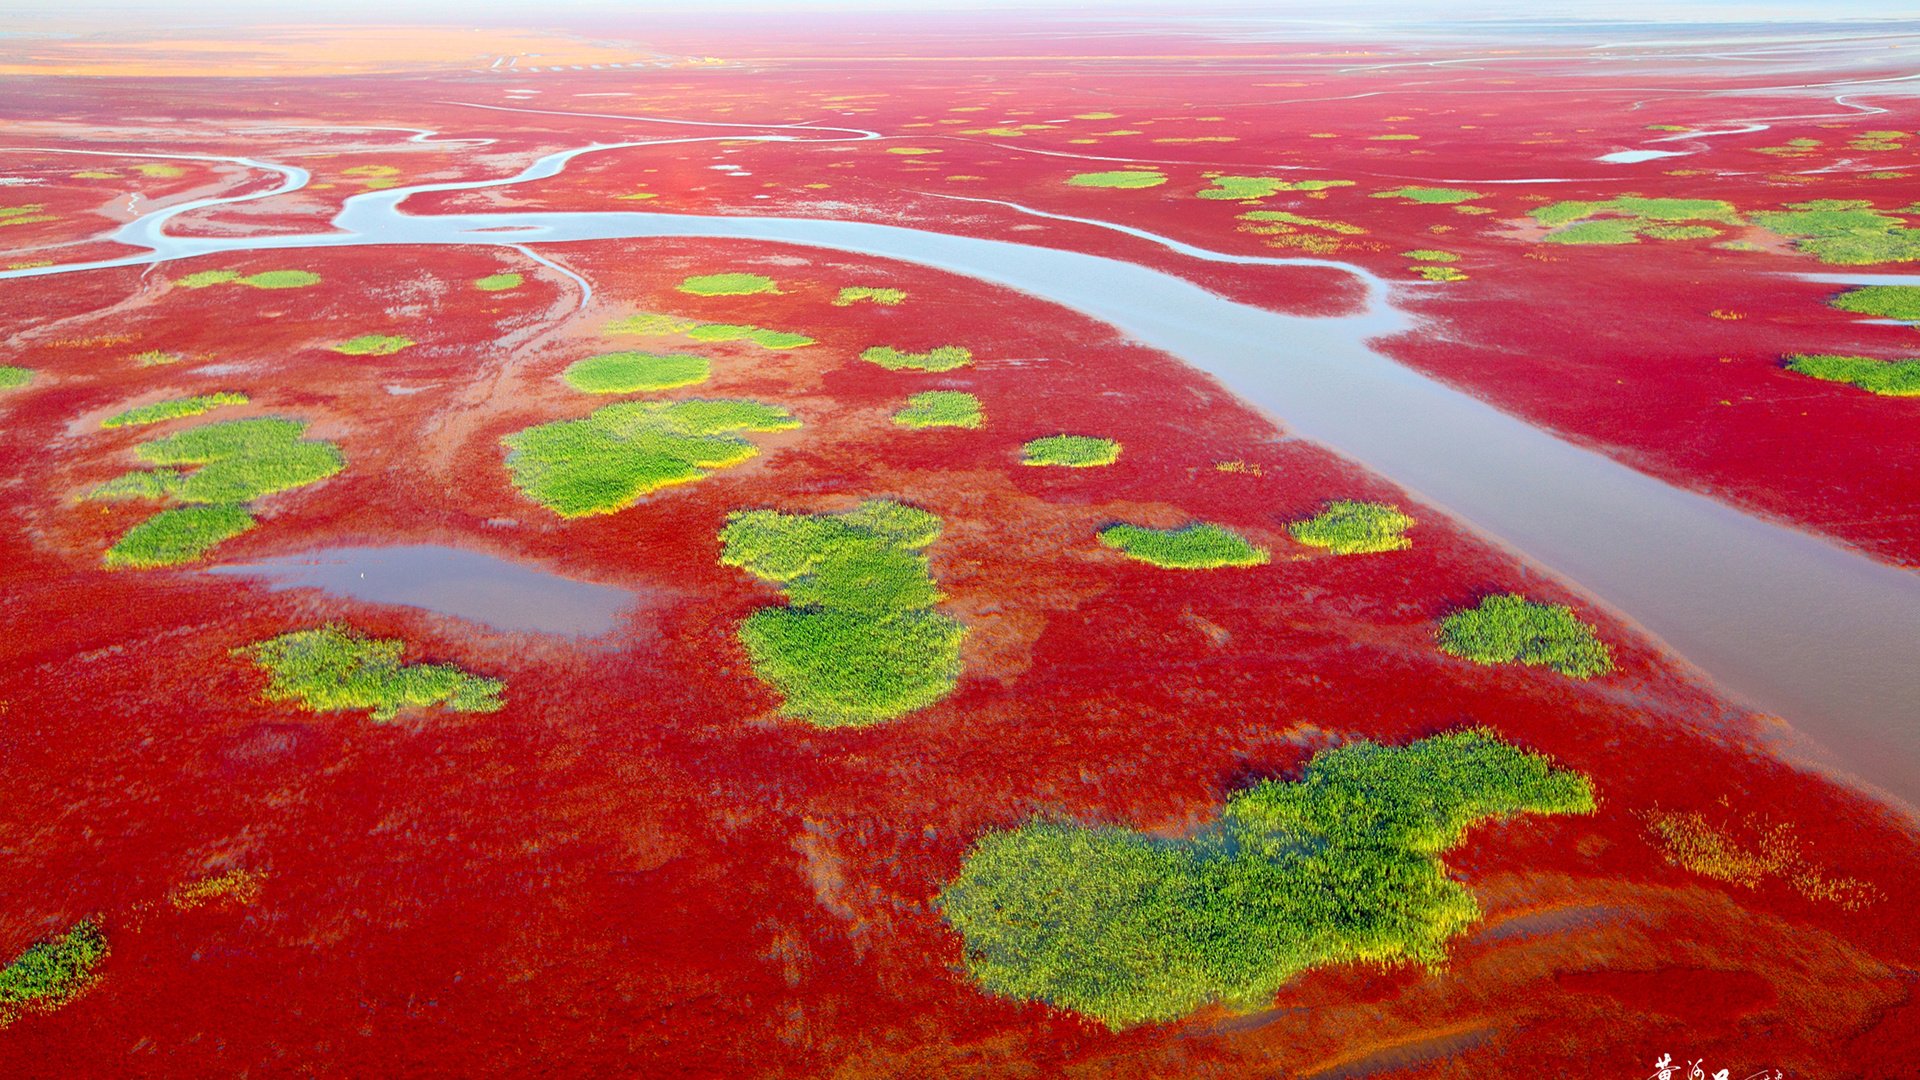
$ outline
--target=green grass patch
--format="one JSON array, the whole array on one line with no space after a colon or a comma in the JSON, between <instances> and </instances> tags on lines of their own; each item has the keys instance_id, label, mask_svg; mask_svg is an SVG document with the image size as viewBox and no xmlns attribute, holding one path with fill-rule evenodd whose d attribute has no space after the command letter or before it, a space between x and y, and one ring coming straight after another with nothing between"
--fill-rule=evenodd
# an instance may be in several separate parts
<instances>
[{"instance_id":1,"label":"green grass patch","mask_svg":"<svg viewBox=\"0 0 1920 1080\"><path fill-rule=\"evenodd\" d=\"M1833 298L1829 303L1836 309L1910 322L1920 322L1920 286L1893 285L1889 286L1870 286L1851 289Z\"/></svg>"},{"instance_id":2,"label":"green grass patch","mask_svg":"<svg viewBox=\"0 0 1920 1080\"><path fill-rule=\"evenodd\" d=\"M1211 178L1212 187L1196 193L1199 198L1214 200L1256 200L1284 192L1318 191L1355 185L1353 180L1305 180L1293 181L1272 177L1250 176L1220 176Z\"/></svg>"},{"instance_id":3,"label":"green grass patch","mask_svg":"<svg viewBox=\"0 0 1920 1080\"><path fill-rule=\"evenodd\" d=\"M1282 985L1306 969L1354 962L1445 964L1447 942L1480 918L1474 895L1450 877L1440 857L1483 820L1522 813L1591 813L1595 804L1588 779L1474 729L1392 747L1360 742L1317 753L1298 782L1266 781L1231 795L1218 822L1191 839L1163 839L1124 829L1041 820L981 837L936 902L943 916L964 939L966 968L983 989L1000 996L1046 1003L1094 1017L1114 1029L1175 1019L1213 1001L1239 1012L1265 1008Z\"/></svg>"},{"instance_id":4,"label":"green grass patch","mask_svg":"<svg viewBox=\"0 0 1920 1080\"><path fill-rule=\"evenodd\" d=\"M1448 282L1464 280L1468 279L1469 275L1455 268L1447 266L1421 265L1410 268L1414 273L1425 280L1439 282Z\"/></svg>"},{"instance_id":5,"label":"green grass patch","mask_svg":"<svg viewBox=\"0 0 1920 1080\"><path fill-rule=\"evenodd\" d=\"M747 340L769 349L790 349L814 344L814 339L801 334L771 330L748 325L707 323L656 313L640 313L614 322L605 329L607 334L662 335L681 335L697 340L717 342Z\"/></svg>"},{"instance_id":6,"label":"green grass patch","mask_svg":"<svg viewBox=\"0 0 1920 1080\"><path fill-rule=\"evenodd\" d=\"M513 272L504 272L486 276L476 280L473 284L476 289L488 292L506 291L519 288L524 282L524 275Z\"/></svg>"},{"instance_id":7,"label":"green grass patch","mask_svg":"<svg viewBox=\"0 0 1920 1080\"><path fill-rule=\"evenodd\" d=\"M1023 464L1035 466L1092 467L1111 465L1117 460L1122 446L1116 441L1102 437L1063 434L1031 440L1023 445Z\"/></svg>"},{"instance_id":8,"label":"green grass patch","mask_svg":"<svg viewBox=\"0 0 1920 1080\"><path fill-rule=\"evenodd\" d=\"M842 287L833 301L834 306L849 306L860 301L867 301L884 306L894 306L903 302L907 295L905 291L897 288L858 286Z\"/></svg>"},{"instance_id":9,"label":"green grass patch","mask_svg":"<svg viewBox=\"0 0 1920 1080\"><path fill-rule=\"evenodd\" d=\"M234 651L271 675L265 696L272 701L293 703L316 712L368 709L374 721L392 720L402 709L425 708L439 703L460 712L492 712L502 708L500 680L476 676L450 664L402 664L405 643L398 639L371 639L337 623L318 628L287 633Z\"/></svg>"},{"instance_id":10,"label":"green grass patch","mask_svg":"<svg viewBox=\"0 0 1920 1080\"><path fill-rule=\"evenodd\" d=\"M354 356L384 356L396 353L415 344L411 339L401 336L368 334L356 337L330 347L336 353Z\"/></svg>"},{"instance_id":11,"label":"green grass patch","mask_svg":"<svg viewBox=\"0 0 1920 1080\"><path fill-rule=\"evenodd\" d=\"M919 353L910 353L888 346L876 346L865 349L860 355L861 359L891 370L912 370L930 372L946 372L965 366L971 362L972 355L969 349L960 346L944 345Z\"/></svg>"},{"instance_id":12,"label":"green grass patch","mask_svg":"<svg viewBox=\"0 0 1920 1080\"><path fill-rule=\"evenodd\" d=\"M1076 174L1066 181L1069 185L1085 187L1130 190L1150 188L1165 184L1168 178L1163 172L1145 170L1126 170L1122 171L1091 172Z\"/></svg>"},{"instance_id":13,"label":"green grass patch","mask_svg":"<svg viewBox=\"0 0 1920 1080\"><path fill-rule=\"evenodd\" d=\"M1825 263L1837 265L1863 265L1887 262L1920 261L1920 230L1907 227L1903 219L1878 211L1868 200L1815 200L1787 205L1786 210L1753 213L1753 221L1772 232L1793 240L1797 249Z\"/></svg>"},{"instance_id":14,"label":"green grass patch","mask_svg":"<svg viewBox=\"0 0 1920 1080\"><path fill-rule=\"evenodd\" d=\"M1301 543L1326 549L1341 555L1382 552L1405 549L1412 543L1403 533L1416 522L1393 505L1349 500L1337 500L1328 503L1323 511L1313 518L1291 523L1288 527L1291 535Z\"/></svg>"},{"instance_id":15,"label":"green grass patch","mask_svg":"<svg viewBox=\"0 0 1920 1080\"><path fill-rule=\"evenodd\" d=\"M131 359L140 366L162 366L177 363L187 359L184 354L155 349L142 352L134 355Z\"/></svg>"},{"instance_id":16,"label":"green grass patch","mask_svg":"<svg viewBox=\"0 0 1920 1080\"><path fill-rule=\"evenodd\" d=\"M29 385L34 377L33 369L11 365L0 365L0 390L16 389Z\"/></svg>"},{"instance_id":17,"label":"green grass patch","mask_svg":"<svg viewBox=\"0 0 1920 1080\"><path fill-rule=\"evenodd\" d=\"M1265 565L1271 554L1265 549L1254 545L1238 533L1210 523L1195 523L1178 529L1156 529L1126 524L1115 524L1098 533L1101 543L1124 553L1130 558L1164 568L1181 569L1201 569Z\"/></svg>"},{"instance_id":18,"label":"green grass patch","mask_svg":"<svg viewBox=\"0 0 1920 1080\"><path fill-rule=\"evenodd\" d=\"M1372 193L1371 198L1395 198L1417 203L1451 205L1484 198L1484 193L1463 189L1436 187L1409 186L1391 190Z\"/></svg>"},{"instance_id":19,"label":"green grass patch","mask_svg":"<svg viewBox=\"0 0 1920 1080\"><path fill-rule=\"evenodd\" d=\"M167 509L128 530L105 554L108 565L151 568L195 560L216 544L253 528L255 520L243 504L266 495L308 485L341 471L345 461L334 443L302 438L307 423L286 418L270 417L208 423L140 444L134 455L157 468L129 472L92 490L91 499L171 499L191 505Z\"/></svg>"},{"instance_id":20,"label":"green grass patch","mask_svg":"<svg viewBox=\"0 0 1920 1080\"><path fill-rule=\"evenodd\" d=\"M733 513L721 533L721 562L784 586L789 606L762 608L741 624L740 637L757 675L783 694L782 712L822 727L861 726L882 722L932 704L953 690L960 673L960 646L966 628L932 608L942 599L921 550L938 538L942 523L930 513L894 502L874 499L847 513L798 515L763 509Z\"/></svg>"},{"instance_id":21,"label":"green grass patch","mask_svg":"<svg viewBox=\"0 0 1920 1080\"><path fill-rule=\"evenodd\" d=\"M169 566L195 561L216 545L250 530L257 522L245 507L228 505L198 505L165 509L127 530L105 554L106 565L142 569Z\"/></svg>"},{"instance_id":22,"label":"green grass patch","mask_svg":"<svg viewBox=\"0 0 1920 1080\"><path fill-rule=\"evenodd\" d=\"M909 397L907 407L894 414L893 420L897 424L914 428L943 427L979 428L984 420L980 402L976 396L966 392L937 390L917 393Z\"/></svg>"},{"instance_id":23,"label":"green grass patch","mask_svg":"<svg viewBox=\"0 0 1920 1080\"><path fill-rule=\"evenodd\" d=\"M575 389L585 392L614 394L661 390L693 385L706 381L710 375L710 363L705 357L687 354L658 354L630 351L603 354L578 361L568 366L560 377Z\"/></svg>"},{"instance_id":24,"label":"green grass patch","mask_svg":"<svg viewBox=\"0 0 1920 1080\"><path fill-rule=\"evenodd\" d=\"M743 273L722 273L688 277L676 288L681 292L703 296L722 296L776 293L780 291L772 279L762 275Z\"/></svg>"},{"instance_id":25,"label":"green grass patch","mask_svg":"<svg viewBox=\"0 0 1920 1080\"><path fill-rule=\"evenodd\" d=\"M101 426L105 428L146 425L189 416L200 415L219 407L248 404L249 399L245 394L229 392L207 394L166 400L132 408L103 420Z\"/></svg>"},{"instance_id":26,"label":"green grass patch","mask_svg":"<svg viewBox=\"0 0 1920 1080\"><path fill-rule=\"evenodd\" d=\"M1731 225L1742 224L1741 220L1733 204L1718 200L1669 198L1649 198L1629 195L1602 201L1565 201L1551 204L1532 211L1531 216L1542 226L1555 227L1595 217L1624 217L1656 222L1713 221Z\"/></svg>"},{"instance_id":27,"label":"green grass patch","mask_svg":"<svg viewBox=\"0 0 1920 1080\"><path fill-rule=\"evenodd\" d=\"M748 400L689 400L669 402L632 401L610 404L581 419L536 425L502 439L513 484L529 497L566 518L614 512L661 488L697 480L715 470L736 465L758 455L757 447L732 432L788 430L800 425L785 409Z\"/></svg>"},{"instance_id":28,"label":"green grass patch","mask_svg":"<svg viewBox=\"0 0 1920 1080\"><path fill-rule=\"evenodd\" d=\"M1417 249L1400 253L1403 257L1419 262L1453 263L1460 258L1459 254L1442 250L1428 249Z\"/></svg>"},{"instance_id":29,"label":"green grass patch","mask_svg":"<svg viewBox=\"0 0 1920 1080\"><path fill-rule=\"evenodd\" d=\"M1266 222L1320 229L1346 235L1359 235L1367 232L1364 227L1342 222L1315 218L1285 211L1257 210L1238 215L1239 219L1256 222Z\"/></svg>"},{"instance_id":30,"label":"green grass patch","mask_svg":"<svg viewBox=\"0 0 1920 1080\"><path fill-rule=\"evenodd\" d=\"M172 282L175 286L190 289L197 289L221 284L234 283L259 289L272 290L308 287L319 283L322 279L318 274L301 270L274 270L243 277L233 270L211 270L193 273Z\"/></svg>"},{"instance_id":31,"label":"green grass patch","mask_svg":"<svg viewBox=\"0 0 1920 1080\"><path fill-rule=\"evenodd\" d=\"M1798 354L1788 357L1787 370L1821 380L1845 383L1878 395L1903 397L1920 395L1920 359L1889 361L1866 357L1820 354Z\"/></svg>"},{"instance_id":32,"label":"green grass patch","mask_svg":"<svg viewBox=\"0 0 1920 1080\"><path fill-rule=\"evenodd\" d=\"M1609 648L1566 606L1531 602L1516 594L1488 596L1477 607L1452 613L1441 622L1436 638L1442 652L1483 664L1518 663L1531 666L1543 665L1572 678L1587 679L1614 670Z\"/></svg>"},{"instance_id":33,"label":"green grass patch","mask_svg":"<svg viewBox=\"0 0 1920 1080\"><path fill-rule=\"evenodd\" d=\"M1539 208L1530 213L1537 223L1555 230L1542 238L1544 242L1569 245L1618 245L1639 243L1642 238L1661 240L1703 239L1721 235L1713 226L1686 222L1714 222L1736 226L1743 222L1731 203L1717 200L1639 197L1630 195L1602 201L1564 201Z\"/></svg>"},{"instance_id":34,"label":"green grass patch","mask_svg":"<svg viewBox=\"0 0 1920 1080\"><path fill-rule=\"evenodd\" d=\"M0 1028L4 1028L23 1015L53 1011L87 990L99 980L95 970L109 952L108 943L98 927L89 921L82 921L59 938L34 944L22 952L0 971Z\"/></svg>"},{"instance_id":35,"label":"green grass patch","mask_svg":"<svg viewBox=\"0 0 1920 1080\"><path fill-rule=\"evenodd\" d=\"M219 422L198 426L138 445L133 452L143 461L163 468L127 474L95 491L97 497L165 495L186 503L231 505L247 502L262 496L311 484L341 471L345 461L334 443L301 438L307 423L277 416Z\"/></svg>"}]
</instances>

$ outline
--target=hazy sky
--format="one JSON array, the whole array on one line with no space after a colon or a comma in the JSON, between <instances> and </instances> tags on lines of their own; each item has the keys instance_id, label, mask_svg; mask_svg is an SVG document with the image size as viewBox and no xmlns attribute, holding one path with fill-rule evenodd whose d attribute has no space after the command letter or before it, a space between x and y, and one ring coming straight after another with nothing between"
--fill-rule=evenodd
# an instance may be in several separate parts
<instances>
[{"instance_id":1,"label":"hazy sky","mask_svg":"<svg viewBox=\"0 0 1920 1080\"><path fill-rule=\"evenodd\" d=\"M1826 21L1920 16L1920 0L1337 0L1200 0L1087 0L1037 4L1030 0L196 0L0 0L0 29L42 29L53 23L205 24L214 22L457 21L534 24L555 18L592 13L636 17L653 10L685 18L703 11L956 11L1005 9L1123 15L1231 12L1275 19L1346 23L1523 18L1720 22L1795 19Z\"/></svg>"}]
</instances>

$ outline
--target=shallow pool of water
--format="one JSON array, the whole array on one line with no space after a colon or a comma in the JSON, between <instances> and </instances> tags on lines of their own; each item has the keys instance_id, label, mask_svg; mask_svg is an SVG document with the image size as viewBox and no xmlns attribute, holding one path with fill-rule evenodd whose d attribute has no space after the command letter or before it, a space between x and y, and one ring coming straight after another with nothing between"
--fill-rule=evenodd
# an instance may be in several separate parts
<instances>
[{"instance_id":1,"label":"shallow pool of water","mask_svg":"<svg viewBox=\"0 0 1920 1080\"><path fill-rule=\"evenodd\" d=\"M212 567L207 573L261 579L274 591L306 587L365 602L418 608L486 625L498 631L598 637L619 628L623 614L636 604L636 595L620 588L577 580L476 551L440 545L405 545L388 547L339 547L245 563Z\"/></svg>"}]
</instances>

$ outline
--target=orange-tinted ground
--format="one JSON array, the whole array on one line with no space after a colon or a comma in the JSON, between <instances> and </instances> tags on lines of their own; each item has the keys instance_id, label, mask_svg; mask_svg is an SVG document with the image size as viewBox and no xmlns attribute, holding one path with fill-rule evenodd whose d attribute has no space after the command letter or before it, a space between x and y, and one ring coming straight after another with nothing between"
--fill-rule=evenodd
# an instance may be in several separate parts
<instances>
[{"instance_id":1,"label":"orange-tinted ground","mask_svg":"<svg viewBox=\"0 0 1920 1080\"><path fill-rule=\"evenodd\" d=\"M1267 1076L1645 1075L1661 1052L1744 1075L1897 1076L1920 1047L1913 983L1920 860L1909 825L1873 801L1767 753L1778 722L1744 713L1635 631L1360 468L1280 430L1208 379L1066 310L950 275L790 246L620 240L540 249L595 284L582 312L571 282L507 249L294 251L0 283L1 362L35 369L30 387L0 393L5 619L0 718L10 795L0 813L0 957L92 917L112 946L97 986L59 1010L0 1028L0 1060L24 1075ZM314 228L342 196L377 185L508 175L539 154L584 143L726 132L451 107L446 100L740 123L837 123L887 134L868 144L689 143L592 155L556 179L478 195L420 196L413 213L493 206L793 214L901 221L1133 257L1286 310L1335 310L1353 300L1312 270L1222 271L1116 234L913 196L946 190L1134 225L1226 251L1275 251L1237 228L1238 203L1195 200L1204 173L1292 162L1356 186L1266 199L1260 206L1353 224L1324 254L1404 276L1409 247L1458 250L1467 277L1418 294L1430 332L1389 344L1395 355L1654 472L1912 562L1915 466L1892 453L1912 405L1780 372L1780 351L1897 350L1911 328L1865 326L1822 305L1830 290L1760 273L1819 268L1801 256L1673 240L1613 248L1538 246L1517 222L1543 199L1682 194L1762 208L1813 196L1911 203L1913 187L1766 158L1752 175L1671 176L1674 165L1596 166L1587 157L1638 142L1643 124L1832 109L1740 97L1623 111L1638 92L1584 84L1546 116L1497 71L1508 91L1254 106L1244 101L1347 96L1411 76L1337 74L1359 49L1225 46L1200 68L1150 57L1216 51L1120 37L1112 61L865 60L826 40L709 71L258 82L242 117L229 82L171 82L167 116L100 128L152 83L11 79L4 110L36 117L16 146L243 155L312 169L309 190L191 217L182 232ZM1254 778L1295 775L1313 749L1355 736L1396 743L1478 722L1593 778L1599 812L1483 825L1445 861L1486 911L1439 970L1351 965L1308 973L1251 1017L1215 1011L1117 1034L1067 1014L990 998L971 985L931 900L979 835L1045 813L1180 834ZM80 501L157 429L99 429L126 406L220 389L254 399L217 416L297 415L346 454L344 473L262 502L260 527L216 549L222 564L347 544L447 543L635 592L632 616L606 640L502 634L450 617L177 570L106 570L100 552L151 508ZM968 634L959 689L942 703L871 730L817 731L780 717L734 635L778 591L718 562L720 526L731 509L839 510L872 496L907 500L944 518L931 569ZM755 439L762 456L609 516L563 521L511 488L499 437L602 405L554 377L584 355L652 344L714 357L710 383L646 397L746 396L791 408L802 428ZM507 708L487 715L417 710L391 725L271 704L235 647L331 619L408 642L409 654L505 679ZM133 159L7 154L5 204L43 203L51 219L7 228L5 264L99 258L133 191L147 204L271 187L265 173L205 162L151 177ZM1447 659L1431 643L1440 616L1504 590L1573 604L1614 650L1620 669L1593 682ZM1093 537L1119 519L1156 525L1215 520L1274 550L1270 566L1180 574L1126 561ZM1409 551L1336 558L1293 543L1284 524L1342 497L1400 502L1418 519ZM1745 851L1787 835L1798 869L1739 884L1667 860L1649 821L1694 811ZM790 351L606 335L609 322L638 310L804 331L819 344ZM1406 183L1529 175L1609 177L1579 184L1482 186L1486 216L1368 196ZM1020 443L1066 429L1120 440L1118 465L1058 472L1019 465ZM1068 188L1073 172L1118 168L1024 151L1183 158L1159 189ZM904 430L889 416L923 389L970 390L988 417L980 430ZM971 347L975 365L942 375L887 371L856 358L867 345ZM314 271L307 289L179 288L168 281L200 269ZM690 273L763 272L780 295L698 298L673 290ZM260 877L244 896L183 906L175 889L236 870ZM1016 136L927 134L953 115L994 127L1110 111ZM342 357L326 347L359 333L405 334L418 344L388 357ZM830 303L845 284L904 288L899 307ZM873 52L933 55L982 42L880 38ZM526 275L520 289L485 294L471 282L502 270ZM720 46L667 36L648 47L700 54Z\"/></svg>"}]
</instances>

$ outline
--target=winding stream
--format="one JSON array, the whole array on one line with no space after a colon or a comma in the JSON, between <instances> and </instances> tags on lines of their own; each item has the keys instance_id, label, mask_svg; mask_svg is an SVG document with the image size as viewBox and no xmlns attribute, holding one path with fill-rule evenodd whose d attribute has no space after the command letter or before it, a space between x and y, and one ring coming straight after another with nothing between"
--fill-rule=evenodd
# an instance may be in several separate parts
<instances>
[{"instance_id":1,"label":"winding stream","mask_svg":"<svg viewBox=\"0 0 1920 1080\"><path fill-rule=\"evenodd\" d=\"M189 209L299 190L308 178L302 169L239 158L219 159L277 172L283 180L274 190L174 206L130 221L112 239L150 251L112 260L0 272L0 278L32 277L235 252L385 244L510 246L647 237L713 237L796 244L906 261L1017 289L1080 311L1204 370L1299 434L1352 457L1577 585L1649 630L1739 698L1789 721L1837 755L1839 767L1909 803L1920 803L1920 656L1920 576L1662 482L1546 432L1386 358L1366 342L1416 328L1390 301L1389 283L1354 267L1322 260L1234 255L1095 220L1042 215L1123 232L1195 260L1254 265L1317 266L1360 278L1369 295L1365 313L1342 317L1293 317L1235 303L1170 273L1079 252L871 223L820 219L623 212L496 212L416 216L398 209L412 193L493 188L551 177L578 155L650 143L595 144L546 156L511 178L393 188L350 197L328 231L240 238L191 238L168 235L165 222ZM762 140L797 141L800 136L763 134Z\"/></svg>"}]
</instances>

